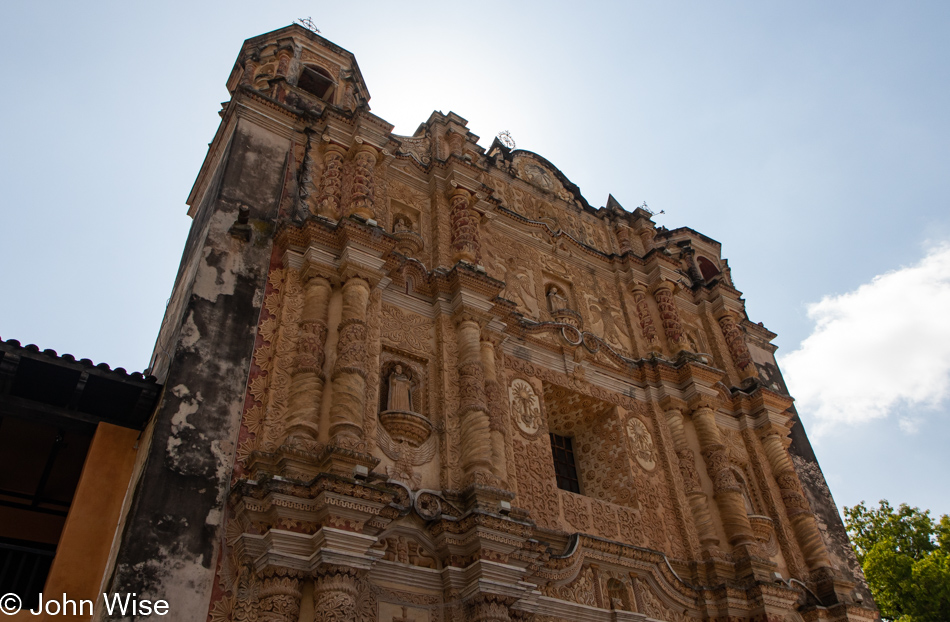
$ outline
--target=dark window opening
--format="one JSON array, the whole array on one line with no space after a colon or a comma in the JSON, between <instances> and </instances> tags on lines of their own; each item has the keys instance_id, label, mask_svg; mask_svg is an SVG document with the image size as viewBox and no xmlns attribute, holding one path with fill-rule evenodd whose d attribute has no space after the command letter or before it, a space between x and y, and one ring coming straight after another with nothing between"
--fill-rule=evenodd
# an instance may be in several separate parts
<instances>
[{"instance_id":1,"label":"dark window opening","mask_svg":"<svg viewBox=\"0 0 950 622\"><path fill-rule=\"evenodd\" d=\"M0 594L17 594L28 608L35 608L43 588L74 496L95 428L85 423L77 424L64 419L58 420L59 425L0 414Z\"/></svg>"},{"instance_id":2,"label":"dark window opening","mask_svg":"<svg viewBox=\"0 0 950 622\"><path fill-rule=\"evenodd\" d=\"M35 609L39 603L39 595L43 590L55 553L54 545L0 538L0 592L19 595L25 609Z\"/></svg>"},{"instance_id":3,"label":"dark window opening","mask_svg":"<svg viewBox=\"0 0 950 622\"><path fill-rule=\"evenodd\" d=\"M704 280L709 281L720 275L720 270L708 259L704 257L699 257L698 260L699 267Z\"/></svg>"},{"instance_id":4,"label":"dark window opening","mask_svg":"<svg viewBox=\"0 0 950 622\"><path fill-rule=\"evenodd\" d=\"M297 86L302 89L317 96L322 99L328 95L334 83L328 72L322 68L309 66L303 68L299 78Z\"/></svg>"},{"instance_id":5,"label":"dark window opening","mask_svg":"<svg viewBox=\"0 0 950 622\"><path fill-rule=\"evenodd\" d=\"M561 489L580 494L580 489L573 447L572 438L557 435L552 433L550 435L557 485Z\"/></svg>"}]
</instances>

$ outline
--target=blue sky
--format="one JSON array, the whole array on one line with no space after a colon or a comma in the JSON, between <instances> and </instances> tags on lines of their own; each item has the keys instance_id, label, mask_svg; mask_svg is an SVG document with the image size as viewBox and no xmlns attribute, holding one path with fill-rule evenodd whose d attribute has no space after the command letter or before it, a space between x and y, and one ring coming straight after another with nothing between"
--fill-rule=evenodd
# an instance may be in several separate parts
<instances>
[{"instance_id":1,"label":"blue sky","mask_svg":"<svg viewBox=\"0 0 950 622\"><path fill-rule=\"evenodd\" d=\"M184 203L219 120L219 103L229 98L224 84L243 40L310 15L324 36L355 53L370 90L372 110L408 135L435 109L462 115L487 148L496 132L509 129L520 147L537 152L559 167L597 207L612 193L628 210L646 201L665 227L689 226L721 242L751 318L778 333L779 357L838 505L886 498L950 514L950 321L950 246L950 3L805 2L787 3L736 2L499 3L366 3L7 3L0 11L0 31L8 51L7 88L0 104L0 210L3 225L0 336L132 369L146 366L190 223Z\"/></svg>"}]
</instances>

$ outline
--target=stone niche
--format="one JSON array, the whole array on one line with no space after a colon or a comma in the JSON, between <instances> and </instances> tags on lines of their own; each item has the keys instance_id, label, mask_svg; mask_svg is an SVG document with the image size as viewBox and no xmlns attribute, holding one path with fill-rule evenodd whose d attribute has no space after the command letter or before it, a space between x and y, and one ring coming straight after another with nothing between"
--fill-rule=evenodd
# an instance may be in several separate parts
<instances>
[{"instance_id":1,"label":"stone niche","mask_svg":"<svg viewBox=\"0 0 950 622\"><path fill-rule=\"evenodd\" d=\"M391 202L392 218L392 234L396 240L396 250L408 257L415 257L425 248L424 240L421 235L422 216L419 210L402 202L394 200Z\"/></svg>"},{"instance_id":2,"label":"stone niche","mask_svg":"<svg viewBox=\"0 0 950 622\"><path fill-rule=\"evenodd\" d=\"M428 417L426 370L426 364L413 358L384 350L380 371L380 381L377 441L381 450L394 464L385 468L390 479L403 483L416 490L421 486L422 473L416 469L431 462L438 446L438 435L433 434L434 430L432 422Z\"/></svg>"}]
</instances>

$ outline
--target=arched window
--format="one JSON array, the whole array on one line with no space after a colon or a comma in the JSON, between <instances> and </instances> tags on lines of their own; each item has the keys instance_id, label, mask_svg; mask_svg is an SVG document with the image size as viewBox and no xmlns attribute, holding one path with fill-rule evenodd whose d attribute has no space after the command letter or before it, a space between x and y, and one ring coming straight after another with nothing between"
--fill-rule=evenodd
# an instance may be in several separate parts
<instances>
[{"instance_id":1,"label":"arched window","mask_svg":"<svg viewBox=\"0 0 950 622\"><path fill-rule=\"evenodd\" d=\"M310 65L303 67L296 86L322 99L324 99L332 93L332 88L334 85L333 79L327 71L321 67Z\"/></svg>"},{"instance_id":2,"label":"arched window","mask_svg":"<svg viewBox=\"0 0 950 622\"><path fill-rule=\"evenodd\" d=\"M709 281L720 275L721 271L708 259L704 257L699 257L697 261L703 278L704 280Z\"/></svg>"}]
</instances>

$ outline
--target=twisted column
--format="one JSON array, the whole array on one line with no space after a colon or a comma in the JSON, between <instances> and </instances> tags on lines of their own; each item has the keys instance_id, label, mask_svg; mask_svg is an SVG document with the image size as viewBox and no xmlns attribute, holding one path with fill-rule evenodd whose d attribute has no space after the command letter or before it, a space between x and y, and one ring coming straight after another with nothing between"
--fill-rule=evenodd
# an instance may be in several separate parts
<instances>
[{"instance_id":1,"label":"twisted column","mask_svg":"<svg viewBox=\"0 0 950 622\"><path fill-rule=\"evenodd\" d=\"M339 220L341 213L343 166L345 151L341 146L330 144L326 146L324 157L324 166L316 212L320 216L333 220Z\"/></svg>"},{"instance_id":2,"label":"twisted column","mask_svg":"<svg viewBox=\"0 0 950 622\"><path fill-rule=\"evenodd\" d=\"M458 366L460 406L461 465L465 482L478 481L483 483L489 480L492 469L492 451L490 421L487 411L484 387L484 373L481 361L480 327L477 321L463 317L457 325L459 355Z\"/></svg>"},{"instance_id":3,"label":"twisted column","mask_svg":"<svg viewBox=\"0 0 950 622\"><path fill-rule=\"evenodd\" d=\"M289 393L287 439L296 438L315 441L319 438L319 418L324 386L323 367L325 359L325 345L327 334L327 313L331 287L329 281L322 277L311 277L304 286L304 300L300 323L300 335L297 345L297 355L294 360Z\"/></svg>"},{"instance_id":4,"label":"twisted column","mask_svg":"<svg viewBox=\"0 0 950 622\"><path fill-rule=\"evenodd\" d=\"M760 435L765 451L797 540L810 570L831 566L828 555L813 514L782 438L775 428L770 427Z\"/></svg>"},{"instance_id":5,"label":"twisted column","mask_svg":"<svg viewBox=\"0 0 950 622\"><path fill-rule=\"evenodd\" d=\"M354 166L353 181L350 199L345 216L357 216L364 219L375 219L374 208L375 186L375 167L378 157L378 151L370 145L362 144L357 149L354 156Z\"/></svg>"},{"instance_id":6,"label":"twisted column","mask_svg":"<svg viewBox=\"0 0 950 622\"><path fill-rule=\"evenodd\" d=\"M506 454L506 447L504 429L504 421L499 402L502 398L502 390L497 378L495 348L491 341L485 340L480 342L481 354L481 362L484 374L484 385L486 401L490 412L489 421L492 462L492 472L500 481L507 481Z\"/></svg>"},{"instance_id":7,"label":"twisted column","mask_svg":"<svg viewBox=\"0 0 950 622\"><path fill-rule=\"evenodd\" d=\"M751 544L754 540L754 535L749 521L741 488L730 468L726 451L713 409L706 405L702 405L693 410L692 417L709 477L713 480L714 495L728 540L734 546Z\"/></svg>"},{"instance_id":8,"label":"twisted column","mask_svg":"<svg viewBox=\"0 0 950 622\"><path fill-rule=\"evenodd\" d=\"M732 312L727 310L718 316L718 322L721 328L733 361L742 379L758 376L752 360L742 332L737 325L735 316Z\"/></svg>"},{"instance_id":9,"label":"twisted column","mask_svg":"<svg viewBox=\"0 0 950 622\"><path fill-rule=\"evenodd\" d=\"M259 614L257 618L260 622L298 622L301 596L298 579L289 577L270 577L263 580L259 597Z\"/></svg>"},{"instance_id":10,"label":"twisted column","mask_svg":"<svg viewBox=\"0 0 950 622\"><path fill-rule=\"evenodd\" d=\"M456 188L450 195L452 243L453 255L453 262L464 261L471 264L477 264L480 253L480 246L478 226L478 213L470 207L472 198L469 192L461 188Z\"/></svg>"},{"instance_id":11,"label":"twisted column","mask_svg":"<svg viewBox=\"0 0 950 622\"><path fill-rule=\"evenodd\" d=\"M366 318L370 289L368 282L362 278L353 276L346 281L342 289L342 309L336 362L332 376L332 401L329 414L330 424L329 434L332 444L349 449L357 449L363 442L363 414L366 396L366 335L367 331Z\"/></svg>"},{"instance_id":12,"label":"twisted column","mask_svg":"<svg viewBox=\"0 0 950 622\"><path fill-rule=\"evenodd\" d=\"M646 290L642 285L636 284L631 290L634 298L642 336L651 351L658 351L659 347L659 341L656 329L649 307L646 297Z\"/></svg>"},{"instance_id":13,"label":"twisted column","mask_svg":"<svg viewBox=\"0 0 950 622\"><path fill-rule=\"evenodd\" d=\"M686 438L684 424L684 417L679 409L668 409L665 414L672 435L680 471L683 478L686 494L702 546L708 549L716 547L719 543L719 539L716 534L709 507L707 495L703 492L695 464L695 455L688 445Z\"/></svg>"},{"instance_id":14,"label":"twisted column","mask_svg":"<svg viewBox=\"0 0 950 622\"><path fill-rule=\"evenodd\" d=\"M675 288L674 284L664 280L656 285L653 293L659 309L664 331L672 352L676 352L687 349L686 341L673 294Z\"/></svg>"}]
</instances>

